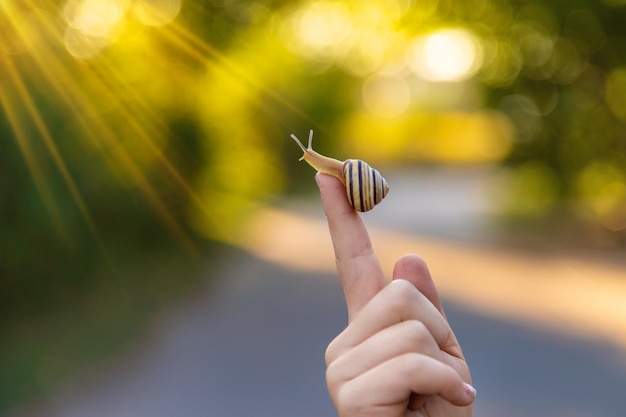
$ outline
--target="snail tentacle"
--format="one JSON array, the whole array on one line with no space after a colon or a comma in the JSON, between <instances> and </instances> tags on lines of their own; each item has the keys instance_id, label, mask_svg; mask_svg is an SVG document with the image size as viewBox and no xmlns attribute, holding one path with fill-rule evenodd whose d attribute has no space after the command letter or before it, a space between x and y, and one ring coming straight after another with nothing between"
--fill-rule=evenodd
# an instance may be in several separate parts
<instances>
[{"instance_id":1,"label":"snail tentacle","mask_svg":"<svg viewBox=\"0 0 626 417\"><path fill-rule=\"evenodd\" d=\"M291 134L291 136L303 151L305 154L310 150L312 150L311 145L311 141L309 141L309 148L306 148L302 143L296 136L295 134ZM300 161L304 159L304 154L303 157L300 158Z\"/></svg>"},{"instance_id":2,"label":"snail tentacle","mask_svg":"<svg viewBox=\"0 0 626 417\"><path fill-rule=\"evenodd\" d=\"M312 148L312 144L313 130L310 129L308 147L305 147L299 139L293 133L291 136L303 151L303 155L299 160L304 160L319 172L331 175L339 179L345 187L349 203L353 207L358 211L363 212L369 211L385 197L389 191L389 187L386 181L378 171L362 160L349 159L343 162L335 159L324 156L316 152Z\"/></svg>"},{"instance_id":3,"label":"snail tentacle","mask_svg":"<svg viewBox=\"0 0 626 417\"><path fill-rule=\"evenodd\" d=\"M309 141L308 148L305 148L301 141L293 134L291 136L304 152L302 158L301 156L300 161L304 160L319 172L333 176L339 179L343 183L344 183L342 162L338 160L321 155L312 149L312 144L313 130L311 130L309 136Z\"/></svg>"}]
</instances>

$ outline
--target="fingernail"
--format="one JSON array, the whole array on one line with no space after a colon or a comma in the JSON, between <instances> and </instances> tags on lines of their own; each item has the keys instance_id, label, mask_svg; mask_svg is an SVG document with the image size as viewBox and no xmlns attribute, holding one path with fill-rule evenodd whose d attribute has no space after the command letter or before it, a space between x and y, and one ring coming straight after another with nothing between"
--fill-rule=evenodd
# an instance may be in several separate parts
<instances>
[{"instance_id":1,"label":"fingernail","mask_svg":"<svg viewBox=\"0 0 626 417\"><path fill-rule=\"evenodd\" d=\"M464 383L464 389L468 396L470 396L473 400L476 396L477 392L475 388L471 385L467 383Z\"/></svg>"}]
</instances>

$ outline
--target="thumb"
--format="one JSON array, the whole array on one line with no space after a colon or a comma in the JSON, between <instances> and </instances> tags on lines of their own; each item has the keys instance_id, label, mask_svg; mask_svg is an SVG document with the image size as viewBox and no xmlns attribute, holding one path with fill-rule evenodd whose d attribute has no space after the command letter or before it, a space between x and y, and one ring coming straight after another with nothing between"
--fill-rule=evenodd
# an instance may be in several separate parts
<instances>
[{"instance_id":1,"label":"thumb","mask_svg":"<svg viewBox=\"0 0 626 417\"><path fill-rule=\"evenodd\" d=\"M429 300L447 322L447 320L440 297L425 261L419 256L412 254L407 254L398 259L393 269L392 279L402 279L410 282ZM450 329L450 338L446 344L445 349L447 352L458 358L463 357L458 341L452 329Z\"/></svg>"},{"instance_id":2,"label":"thumb","mask_svg":"<svg viewBox=\"0 0 626 417\"><path fill-rule=\"evenodd\" d=\"M392 279L403 279L412 283L421 293L425 295L428 299L445 318L443 307L437 290L427 266L424 260L419 256L412 254L407 254L397 260L393 270Z\"/></svg>"},{"instance_id":3,"label":"thumb","mask_svg":"<svg viewBox=\"0 0 626 417\"><path fill-rule=\"evenodd\" d=\"M437 290L427 266L422 258L413 254L408 254L401 257L395 264L392 276L393 280L400 279L408 281L414 285L433 305L447 322L447 319ZM453 367L466 382L471 383L471 377L460 346L453 331L449 327L449 334L447 342L442 347L443 351L449 354L445 358L444 362ZM409 405L409 409L413 410L418 409L424 404L425 397L413 394L410 399ZM475 391L466 384L465 385L466 392L471 392L471 396L475 396Z\"/></svg>"},{"instance_id":4,"label":"thumb","mask_svg":"<svg viewBox=\"0 0 626 417\"><path fill-rule=\"evenodd\" d=\"M382 269L372 247L368 233L360 216L348 202L345 187L340 181L330 175L316 174L316 180L319 187L323 205L326 214L336 259L336 264L346 301L350 322L366 303L384 287L386 283Z\"/></svg>"}]
</instances>

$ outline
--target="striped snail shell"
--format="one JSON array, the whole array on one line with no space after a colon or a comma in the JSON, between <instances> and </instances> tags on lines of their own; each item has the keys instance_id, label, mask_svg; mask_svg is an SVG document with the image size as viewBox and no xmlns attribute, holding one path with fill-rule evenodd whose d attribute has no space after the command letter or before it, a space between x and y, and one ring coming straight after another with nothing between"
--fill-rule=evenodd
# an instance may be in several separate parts
<instances>
[{"instance_id":1,"label":"striped snail shell","mask_svg":"<svg viewBox=\"0 0 626 417\"><path fill-rule=\"evenodd\" d=\"M306 148L294 134L290 135L302 149L304 153L300 160L304 160L319 172L333 176L339 179L345 186L349 203L359 212L365 212L370 210L384 198L388 193L389 187L387 182L378 171L362 160L350 159L342 162L338 160L324 156L316 152L312 148L312 144L313 130L310 130L308 146Z\"/></svg>"}]
</instances>

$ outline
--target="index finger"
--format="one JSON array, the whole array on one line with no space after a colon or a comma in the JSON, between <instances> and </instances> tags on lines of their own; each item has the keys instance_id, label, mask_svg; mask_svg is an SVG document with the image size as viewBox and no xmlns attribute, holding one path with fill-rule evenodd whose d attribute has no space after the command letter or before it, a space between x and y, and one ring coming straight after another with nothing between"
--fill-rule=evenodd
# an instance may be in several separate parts
<instances>
[{"instance_id":1,"label":"index finger","mask_svg":"<svg viewBox=\"0 0 626 417\"><path fill-rule=\"evenodd\" d=\"M347 304L349 318L350 322L367 302L384 287L386 283L382 269L372 247L368 233L360 216L349 203L344 185L334 177L318 173L316 177L328 223L335 254L337 268Z\"/></svg>"}]
</instances>

